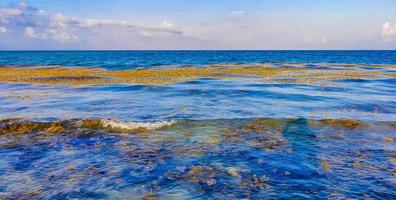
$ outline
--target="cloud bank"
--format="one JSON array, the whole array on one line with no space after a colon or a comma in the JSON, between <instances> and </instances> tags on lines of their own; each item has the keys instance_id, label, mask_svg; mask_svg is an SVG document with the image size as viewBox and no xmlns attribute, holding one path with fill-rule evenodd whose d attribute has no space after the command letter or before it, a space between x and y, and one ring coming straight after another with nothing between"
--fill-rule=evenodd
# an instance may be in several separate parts
<instances>
[{"instance_id":1,"label":"cloud bank","mask_svg":"<svg viewBox=\"0 0 396 200\"><path fill-rule=\"evenodd\" d=\"M165 21L157 26L147 26L137 25L124 21L116 21L103 19L85 18L67 16L61 13L52 13L32 7L24 3L21 3L0 9L0 34L2 34L0 45L7 46L18 46L11 43L21 42L21 39L33 46L40 42L43 48L51 48L55 46L61 48L73 47L88 49L114 48L119 49L128 48L126 49L165 48L173 43L173 48L183 48L182 44L191 44L199 39L186 35L181 31L176 29L173 23ZM184 43L178 43L175 41L183 41Z\"/></svg>"},{"instance_id":2,"label":"cloud bank","mask_svg":"<svg viewBox=\"0 0 396 200\"><path fill-rule=\"evenodd\" d=\"M0 50L19 49L92 49L96 50L109 49L232 49L396 49L396 23L380 21L372 21L368 23L342 23L334 21L333 18L311 17L283 16L281 11L271 15L262 14L258 15L250 10L234 8L212 17L204 16L184 19L183 15L173 19L161 20L161 13L155 13L160 22L116 21L112 19L86 18L66 15L61 13L53 12L33 7L25 3L20 3L0 8Z\"/></svg>"}]
</instances>

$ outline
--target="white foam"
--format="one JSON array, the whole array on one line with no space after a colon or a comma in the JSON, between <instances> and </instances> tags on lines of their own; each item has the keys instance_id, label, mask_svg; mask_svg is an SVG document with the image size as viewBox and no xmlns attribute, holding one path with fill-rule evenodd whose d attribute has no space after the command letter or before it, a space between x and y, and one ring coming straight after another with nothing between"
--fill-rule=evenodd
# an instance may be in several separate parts
<instances>
[{"instance_id":1,"label":"white foam","mask_svg":"<svg viewBox=\"0 0 396 200\"><path fill-rule=\"evenodd\" d=\"M148 130L155 130L172 125L177 122L173 120L169 121L147 122L130 122L120 121L109 119L102 119L103 127L108 128L113 128L130 130L143 129L141 128Z\"/></svg>"}]
</instances>

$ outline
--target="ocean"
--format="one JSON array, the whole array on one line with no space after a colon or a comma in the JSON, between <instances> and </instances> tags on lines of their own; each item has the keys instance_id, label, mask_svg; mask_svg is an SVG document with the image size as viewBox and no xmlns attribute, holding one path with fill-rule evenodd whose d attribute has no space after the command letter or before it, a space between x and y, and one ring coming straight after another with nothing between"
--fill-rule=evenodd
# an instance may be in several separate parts
<instances>
[{"instance_id":1,"label":"ocean","mask_svg":"<svg viewBox=\"0 0 396 200\"><path fill-rule=\"evenodd\" d=\"M0 51L0 198L23 199L65 199L69 198L106 199L344 199L396 199L396 87L396 51Z\"/></svg>"},{"instance_id":2,"label":"ocean","mask_svg":"<svg viewBox=\"0 0 396 200\"><path fill-rule=\"evenodd\" d=\"M396 51L387 50L381 51L333 51L329 50L317 51L299 51L295 50L285 51L255 51L250 51L0 51L0 65L5 66L31 66L52 65L71 66L94 67L102 67L111 70L118 70L133 69L139 67L149 67L171 65L197 65L226 63L300 63L327 63L362 64L396 64Z\"/></svg>"}]
</instances>

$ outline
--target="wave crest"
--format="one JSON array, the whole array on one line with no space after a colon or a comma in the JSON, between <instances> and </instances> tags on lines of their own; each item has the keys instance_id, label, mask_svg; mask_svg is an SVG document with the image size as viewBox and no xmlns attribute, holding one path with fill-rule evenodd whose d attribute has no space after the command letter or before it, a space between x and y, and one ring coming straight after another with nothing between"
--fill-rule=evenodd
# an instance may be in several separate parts
<instances>
[{"instance_id":1,"label":"wave crest","mask_svg":"<svg viewBox=\"0 0 396 200\"><path fill-rule=\"evenodd\" d=\"M74 119L62 121L54 122L43 122L25 121L22 119L6 119L4 120L0 120L0 135L5 134L25 134L35 132L61 133L68 132L74 132L79 129L84 129L102 131L120 133L125 133L137 131L151 131L156 130L170 126L178 122L173 120L171 121L143 122L138 122L120 121L112 119Z\"/></svg>"},{"instance_id":2,"label":"wave crest","mask_svg":"<svg viewBox=\"0 0 396 200\"><path fill-rule=\"evenodd\" d=\"M170 126L176 123L177 122L173 120L169 121L147 122L135 122L121 121L109 119L101 119L102 124L104 128L116 129L133 130L142 130L140 129L148 130L156 130L161 128Z\"/></svg>"}]
</instances>

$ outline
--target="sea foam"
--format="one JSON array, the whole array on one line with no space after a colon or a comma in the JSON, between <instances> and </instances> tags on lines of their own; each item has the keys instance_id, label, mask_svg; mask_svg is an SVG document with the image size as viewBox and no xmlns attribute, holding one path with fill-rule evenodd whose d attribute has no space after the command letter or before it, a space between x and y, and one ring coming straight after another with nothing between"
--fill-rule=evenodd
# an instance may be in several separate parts
<instances>
[{"instance_id":1,"label":"sea foam","mask_svg":"<svg viewBox=\"0 0 396 200\"><path fill-rule=\"evenodd\" d=\"M104 128L112 128L117 129L134 130L140 129L151 130L156 130L165 127L170 126L176 123L176 121L174 120L168 121L148 122L136 122L120 121L112 119L101 119L101 121L103 125Z\"/></svg>"}]
</instances>

